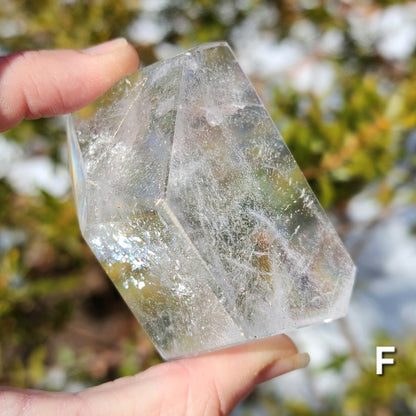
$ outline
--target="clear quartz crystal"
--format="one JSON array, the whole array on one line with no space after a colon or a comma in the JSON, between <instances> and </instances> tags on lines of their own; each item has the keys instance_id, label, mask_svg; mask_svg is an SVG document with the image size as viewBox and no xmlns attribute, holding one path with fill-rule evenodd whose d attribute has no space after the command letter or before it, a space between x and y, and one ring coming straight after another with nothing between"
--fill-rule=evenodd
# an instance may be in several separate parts
<instances>
[{"instance_id":1,"label":"clear quartz crystal","mask_svg":"<svg viewBox=\"0 0 416 416\"><path fill-rule=\"evenodd\" d=\"M99 100L69 118L68 129L70 156L76 205L82 234L127 303L165 359L189 356L272 335L310 324L341 317L346 313L355 274L354 264L282 139L277 129L227 44L222 42L202 45L168 60L151 65L121 81Z\"/></svg>"}]
</instances>

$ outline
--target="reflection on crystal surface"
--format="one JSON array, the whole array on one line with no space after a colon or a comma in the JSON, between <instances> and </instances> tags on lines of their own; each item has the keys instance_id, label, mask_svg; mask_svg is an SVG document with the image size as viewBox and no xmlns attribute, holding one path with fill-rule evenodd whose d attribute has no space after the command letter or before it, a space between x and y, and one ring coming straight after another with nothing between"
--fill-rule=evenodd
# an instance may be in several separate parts
<instances>
[{"instance_id":1,"label":"reflection on crystal surface","mask_svg":"<svg viewBox=\"0 0 416 416\"><path fill-rule=\"evenodd\" d=\"M226 43L205 44L169 60L155 64L121 81L101 99L72 117L68 127L75 198L82 234L134 313L145 328L163 357L169 359L196 354L271 335L316 322L337 318L345 314L353 283L355 267L251 85L241 70Z\"/></svg>"}]
</instances>

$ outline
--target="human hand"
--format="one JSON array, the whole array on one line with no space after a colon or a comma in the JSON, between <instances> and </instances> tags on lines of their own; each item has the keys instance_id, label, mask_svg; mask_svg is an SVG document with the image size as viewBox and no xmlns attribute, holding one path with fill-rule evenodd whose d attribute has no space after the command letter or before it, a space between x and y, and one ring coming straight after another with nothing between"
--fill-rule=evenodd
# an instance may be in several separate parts
<instances>
[{"instance_id":1,"label":"human hand","mask_svg":"<svg viewBox=\"0 0 416 416\"><path fill-rule=\"evenodd\" d=\"M228 415L237 403L250 393L257 384L298 368L305 367L309 361L308 354L298 354L296 346L286 335L279 335L270 338L196 357L160 364L134 376L122 378L75 394L46 392L16 389L6 387L0 388L0 416L22 415L62 416L71 415L89 416L102 415ZM123 38L83 51L72 50L25 52L0 58L0 131L13 127L24 118L32 119L71 112L83 107L105 92L108 88L122 77L137 69L139 60L135 51Z\"/></svg>"}]
</instances>

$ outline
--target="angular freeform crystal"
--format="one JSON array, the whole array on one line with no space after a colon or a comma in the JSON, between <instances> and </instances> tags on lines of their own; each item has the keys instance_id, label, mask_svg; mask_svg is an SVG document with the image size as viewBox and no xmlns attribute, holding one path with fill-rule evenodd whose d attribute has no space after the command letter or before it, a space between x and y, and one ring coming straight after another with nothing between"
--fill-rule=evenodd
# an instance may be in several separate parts
<instances>
[{"instance_id":1,"label":"angular freeform crystal","mask_svg":"<svg viewBox=\"0 0 416 416\"><path fill-rule=\"evenodd\" d=\"M274 124L226 43L212 43L197 47L168 60L154 64L121 81L102 98L69 119L68 132L75 198L82 234L116 286L165 359L197 354L264 337L325 320L338 318L346 313L354 278L355 268L343 245L278 132Z\"/></svg>"}]
</instances>

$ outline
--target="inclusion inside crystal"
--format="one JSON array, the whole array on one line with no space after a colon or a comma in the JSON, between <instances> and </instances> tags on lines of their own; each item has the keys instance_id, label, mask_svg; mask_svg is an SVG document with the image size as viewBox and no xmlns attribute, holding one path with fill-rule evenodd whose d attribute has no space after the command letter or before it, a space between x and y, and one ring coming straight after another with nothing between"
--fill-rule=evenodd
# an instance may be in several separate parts
<instances>
[{"instance_id":1,"label":"inclusion inside crystal","mask_svg":"<svg viewBox=\"0 0 416 416\"><path fill-rule=\"evenodd\" d=\"M119 82L104 97L71 117L68 126L70 156L76 205L82 234L125 300L165 359L189 356L268 336L310 324L340 317L346 313L355 274L355 267L338 236L279 134L277 129L227 44L222 42L202 45L168 60L154 64Z\"/></svg>"}]
</instances>

